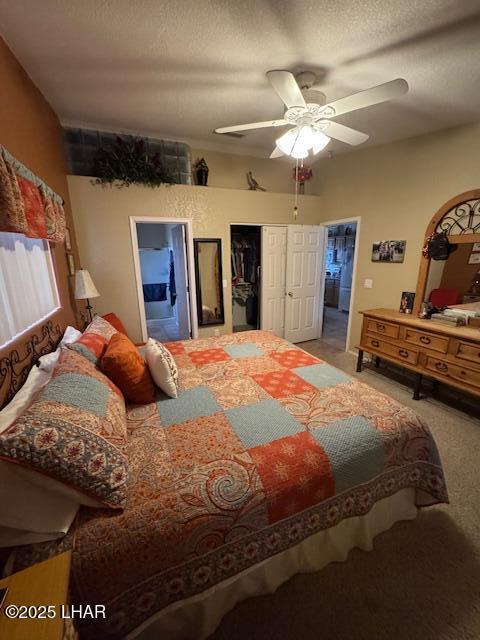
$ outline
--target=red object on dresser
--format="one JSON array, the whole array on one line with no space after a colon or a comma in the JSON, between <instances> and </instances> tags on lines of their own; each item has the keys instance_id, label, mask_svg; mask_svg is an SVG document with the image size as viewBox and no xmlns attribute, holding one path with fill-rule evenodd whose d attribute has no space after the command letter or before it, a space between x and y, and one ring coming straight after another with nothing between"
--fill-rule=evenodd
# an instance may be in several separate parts
<instances>
[{"instance_id":1,"label":"red object on dresser","mask_svg":"<svg viewBox=\"0 0 480 640\"><path fill-rule=\"evenodd\" d=\"M459 293L456 289L446 288L439 288L437 289L433 289L430 294L429 300L434 306L438 308L442 308L453 305L458 304L459 300Z\"/></svg>"}]
</instances>

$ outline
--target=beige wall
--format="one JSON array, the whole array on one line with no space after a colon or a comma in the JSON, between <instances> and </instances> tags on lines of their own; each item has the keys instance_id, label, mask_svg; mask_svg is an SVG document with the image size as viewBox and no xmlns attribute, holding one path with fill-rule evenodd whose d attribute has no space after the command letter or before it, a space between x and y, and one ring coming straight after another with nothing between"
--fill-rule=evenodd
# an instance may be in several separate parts
<instances>
[{"instance_id":1,"label":"beige wall","mask_svg":"<svg viewBox=\"0 0 480 640\"><path fill-rule=\"evenodd\" d=\"M226 324L219 327L223 334L231 331L231 283L229 223L293 223L293 196L284 194L253 192L240 190L176 185L153 189L135 185L125 189L94 185L89 177L69 176L68 182L82 265L89 270L101 296L93 301L95 309L99 314L114 311L119 315L133 340L140 341L141 335L129 221L129 216L174 217L192 218L195 237L221 238L223 275L228 283L228 288L224 290ZM300 200L299 224L317 224L321 217L321 197L303 196ZM214 328L200 328L200 335L212 335Z\"/></svg>"},{"instance_id":2,"label":"beige wall","mask_svg":"<svg viewBox=\"0 0 480 640\"><path fill-rule=\"evenodd\" d=\"M428 223L435 212L446 201L457 194L480 186L478 151L480 144L480 123L408 139L400 142L359 150L316 163L313 184L314 193L322 195L322 219L334 220L354 216L361 216L359 251L352 332L349 347L353 349L358 343L361 326L359 310L378 307L398 308L402 290L415 291L423 238ZM401 264L371 263L372 243L376 240L407 240L405 261ZM373 289L362 288L365 278L373 279Z\"/></svg>"},{"instance_id":3,"label":"beige wall","mask_svg":"<svg viewBox=\"0 0 480 640\"><path fill-rule=\"evenodd\" d=\"M263 158L241 155L237 155L219 152L191 148L192 164L199 157L204 157L209 167L209 174L208 185L214 187L248 190L246 175L247 171L252 171L254 176L258 183L270 192L285 193L291 194L294 190L293 170L294 166L293 160ZM307 183L305 193L311 193L311 183Z\"/></svg>"}]
</instances>

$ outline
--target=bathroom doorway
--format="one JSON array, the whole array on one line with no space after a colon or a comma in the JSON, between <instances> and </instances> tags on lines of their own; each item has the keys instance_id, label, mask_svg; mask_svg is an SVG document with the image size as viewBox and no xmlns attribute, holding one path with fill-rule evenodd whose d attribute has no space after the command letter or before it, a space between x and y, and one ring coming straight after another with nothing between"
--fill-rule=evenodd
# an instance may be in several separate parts
<instances>
[{"instance_id":1,"label":"bathroom doorway","mask_svg":"<svg viewBox=\"0 0 480 640\"><path fill-rule=\"evenodd\" d=\"M325 279L323 325L321 342L339 350L346 350L353 281L355 251L357 236L357 222L349 222L326 225L327 232L325 262Z\"/></svg>"},{"instance_id":2,"label":"bathroom doorway","mask_svg":"<svg viewBox=\"0 0 480 640\"><path fill-rule=\"evenodd\" d=\"M150 338L163 342L171 342L196 337L197 329L195 300L191 300L195 289L194 280L194 271L191 267L193 253L190 249L191 234L188 221L179 221L175 219L131 218L132 243L134 252L138 298L143 340Z\"/></svg>"}]
</instances>

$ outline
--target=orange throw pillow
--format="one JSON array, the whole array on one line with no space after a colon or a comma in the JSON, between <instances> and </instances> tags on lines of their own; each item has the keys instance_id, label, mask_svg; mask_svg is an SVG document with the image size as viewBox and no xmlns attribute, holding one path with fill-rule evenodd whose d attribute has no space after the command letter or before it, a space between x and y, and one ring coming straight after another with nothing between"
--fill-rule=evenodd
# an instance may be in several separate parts
<instances>
[{"instance_id":1,"label":"orange throw pillow","mask_svg":"<svg viewBox=\"0 0 480 640\"><path fill-rule=\"evenodd\" d=\"M136 404L147 404L155 401L155 387L149 370L145 362L135 346L126 336L120 333L116 333L112 336L101 361L103 371L122 392L127 400Z\"/></svg>"},{"instance_id":2,"label":"orange throw pillow","mask_svg":"<svg viewBox=\"0 0 480 640\"><path fill-rule=\"evenodd\" d=\"M112 325L117 331L125 335L126 336L128 335L122 322L115 313L110 313L103 315L102 318Z\"/></svg>"}]
</instances>

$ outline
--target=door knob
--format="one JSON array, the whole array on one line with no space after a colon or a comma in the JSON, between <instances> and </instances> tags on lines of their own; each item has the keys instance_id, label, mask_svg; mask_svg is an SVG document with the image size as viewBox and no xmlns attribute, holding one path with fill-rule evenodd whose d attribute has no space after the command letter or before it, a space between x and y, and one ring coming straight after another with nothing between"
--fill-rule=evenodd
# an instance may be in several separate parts
<instances>
[{"instance_id":1,"label":"door knob","mask_svg":"<svg viewBox=\"0 0 480 640\"><path fill-rule=\"evenodd\" d=\"M288 292L288 294L287 295L291 298L293 298L293 293L292 292Z\"/></svg>"}]
</instances>

